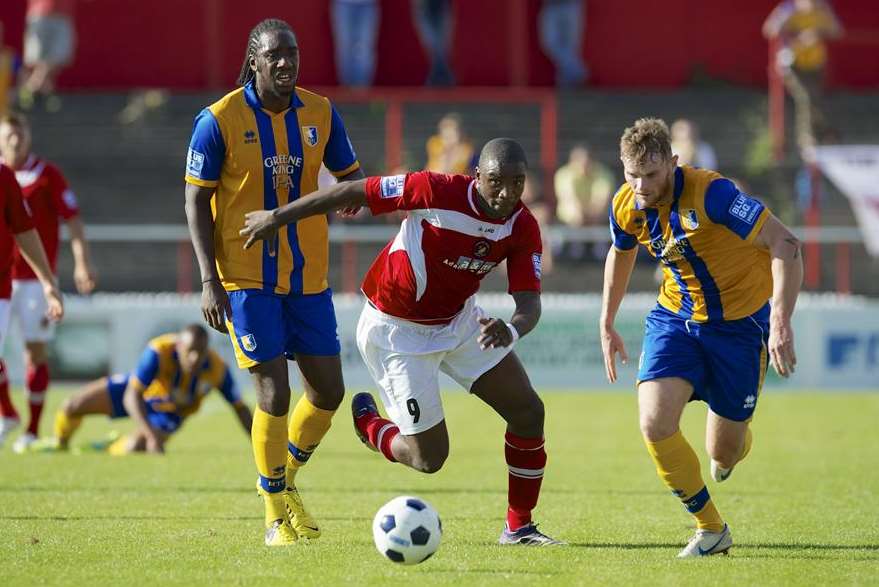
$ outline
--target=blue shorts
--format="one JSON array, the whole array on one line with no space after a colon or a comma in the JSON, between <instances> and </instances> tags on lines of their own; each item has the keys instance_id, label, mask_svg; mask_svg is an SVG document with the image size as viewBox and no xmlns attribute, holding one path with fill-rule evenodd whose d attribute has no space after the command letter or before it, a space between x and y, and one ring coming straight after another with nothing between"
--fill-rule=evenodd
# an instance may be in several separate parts
<instances>
[{"instance_id":1,"label":"blue shorts","mask_svg":"<svg viewBox=\"0 0 879 587\"><path fill-rule=\"evenodd\" d=\"M736 421L745 421L752 417L767 369L767 347L770 309L768 303L752 315L738 320L701 323L686 320L658 305L647 316L637 382L669 377L680 377L691 383L694 389L692 400L706 401L713 412L725 418Z\"/></svg>"},{"instance_id":2,"label":"blue shorts","mask_svg":"<svg viewBox=\"0 0 879 587\"><path fill-rule=\"evenodd\" d=\"M231 323L227 322L238 365L242 370L283 355L292 361L296 354L323 356L335 356L340 354L341 347L337 332L337 325L332 298L332 292L329 288L320 293L308 295L291 294L283 296L257 289L238 290L229 292L229 298L232 309Z\"/></svg>"},{"instance_id":3,"label":"blue shorts","mask_svg":"<svg viewBox=\"0 0 879 587\"><path fill-rule=\"evenodd\" d=\"M129 374L115 374L108 377L107 390L111 401L112 409L111 418L127 418L129 415L123 403L123 399L129 378ZM159 430L167 434L172 434L182 425L182 417L175 413L156 411L150 403L146 401L146 414L149 425L154 429Z\"/></svg>"}]
</instances>

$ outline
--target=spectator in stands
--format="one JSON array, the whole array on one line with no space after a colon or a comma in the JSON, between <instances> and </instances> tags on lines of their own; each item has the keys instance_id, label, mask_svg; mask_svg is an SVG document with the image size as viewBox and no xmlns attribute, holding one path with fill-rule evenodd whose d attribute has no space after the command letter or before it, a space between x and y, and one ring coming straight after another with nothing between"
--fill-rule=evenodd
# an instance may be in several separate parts
<instances>
[{"instance_id":1,"label":"spectator in stands","mask_svg":"<svg viewBox=\"0 0 879 587\"><path fill-rule=\"evenodd\" d=\"M806 152L821 141L828 128L821 104L827 52L825 40L838 38L844 33L840 22L829 3L824 0L785 0L776 6L763 25L763 33L766 39L780 39L780 48L776 58L776 65L779 69L788 92L794 100L797 141L801 149Z\"/></svg>"},{"instance_id":2,"label":"spectator in stands","mask_svg":"<svg viewBox=\"0 0 879 587\"><path fill-rule=\"evenodd\" d=\"M426 81L427 86L450 86L456 83L449 63L453 26L451 0L412 0L412 8L417 30L422 44L427 51L430 64L430 69Z\"/></svg>"},{"instance_id":3,"label":"spectator in stands","mask_svg":"<svg viewBox=\"0 0 879 587\"><path fill-rule=\"evenodd\" d=\"M570 151L568 163L558 169L554 177L554 186L557 202L556 215L559 221L569 226L579 227L606 223L608 205L614 189L614 177L606 167L592 158L589 147L584 144L577 144Z\"/></svg>"},{"instance_id":4,"label":"spectator in stands","mask_svg":"<svg viewBox=\"0 0 879 587\"><path fill-rule=\"evenodd\" d=\"M476 154L473 144L465 134L461 117L456 113L449 113L442 117L438 124L437 133L429 138L426 145L427 159L426 170L450 174L467 174L472 173L474 166L474 158Z\"/></svg>"},{"instance_id":5,"label":"spectator in stands","mask_svg":"<svg viewBox=\"0 0 879 587\"><path fill-rule=\"evenodd\" d=\"M671 137L671 145L673 153L677 155L679 164L709 169L717 169L717 161L715 152L712 146L701 139L698 126L693 121L686 119L679 119L674 121L670 129Z\"/></svg>"},{"instance_id":6,"label":"spectator in stands","mask_svg":"<svg viewBox=\"0 0 879 587\"><path fill-rule=\"evenodd\" d=\"M588 79L589 71L582 58L582 43L585 24L585 0L544 0L539 19L540 39L543 50L556 66L556 85L560 87L574 87L582 85Z\"/></svg>"},{"instance_id":7,"label":"spectator in stands","mask_svg":"<svg viewBox=\"0 0 879 587\"><path fill-rule=\"evenodd\" d=\"M554 178L554 186L557 204L556 215L558 221L568 226L576 228L593 225L602 225L607 222L608 206L614 191L614 178L611 172L602 164L594 160L587 145L581 143L574 146L570 152L568 162L556 171ZM581 242L566 243L559 255L575 260L583 260L592 248Z\"/></svg>"},{"instance_id":8,"label":"spectator in stands","mask_svg":"<svg viewBox=\"0 0 879 587\"><path fill-rule=\"evenodd\" d=\"M9 99L15 84L15 79L20 63L15 51L10 47L4 46L4 32L3 23L0 21L0 116L4 115L9 109Z\"/></svg>"},{"instance_id":9,"label":"spectator in stands","mask_svg":"<svg viewBox=\"0 0 879 587\"><path fill-rule=\"evenodd\" d=\"M72 61L75 44L75 31L73 23L73 7L75 0L28 0L27 5L24 47L24 62L26 72L19 95L19 105L24 109L31 109L37 99L45 99L45 109L53 113L61 108L61 100L55 93L55 80L59 72Z\"/></svg>"},{"instance_id":10,"label":"spectator in stands","mask_svg":"<svg viewBox=\"0 0 879 587\"><path fill-rule=\"evenodd\" d=\"M379 28L380 8L377 0L333 0L332 8L333 37L335 48L335 57L338 80L340 84L351 87L367 87L372 84L375 69L376 55L376 42Z\"/></svg>"},{"instance_id":11,"label":"spectator in stands","mask_svg":"<svg viewBox=\"0 0 879 587\"><path fill-rule=\"evenodd\" d=\"M151 112L160 110L167 104L168 98L168 91L157 88L150 89L145 89L137 90L130 95L125 107L118 113L117 118L118 122L122 124L133 124L144 120L147 115Z\"/></svg>"}]
</instances>

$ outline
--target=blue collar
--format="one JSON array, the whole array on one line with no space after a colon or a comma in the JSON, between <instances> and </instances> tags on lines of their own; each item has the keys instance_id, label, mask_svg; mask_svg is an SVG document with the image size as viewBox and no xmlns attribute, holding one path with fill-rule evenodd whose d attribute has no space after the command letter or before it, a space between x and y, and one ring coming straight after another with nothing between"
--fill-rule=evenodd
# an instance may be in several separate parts
<instances>
[{"instance_id":1,"label":"blue collar","mask_svg":"<svg viewBox=\"0 0 879 587\"><path fill-rule=\"evenodd\" d=\"M251 107L255 109L263 109L262 103L257 94L255 88L255 81L252 80L244 86L244 91L246 103ZM295 89L291 99L292 106L298 109L305 106Z\"/></svg>"},{"instance_id":2,"label":"blue collar","mask_svg":"<svg viewBox=\"0 0 879 587\"><path fill-rule=\"evenodd\" d=\"M680 197L682 193L684 185L684 176L682 168L679 165L675 170L675 176L673 194L673 201L677 201ZM636 200L633 197L633 204L635 210L641 210L641 209Z\"/></svg>"}]
</instances>

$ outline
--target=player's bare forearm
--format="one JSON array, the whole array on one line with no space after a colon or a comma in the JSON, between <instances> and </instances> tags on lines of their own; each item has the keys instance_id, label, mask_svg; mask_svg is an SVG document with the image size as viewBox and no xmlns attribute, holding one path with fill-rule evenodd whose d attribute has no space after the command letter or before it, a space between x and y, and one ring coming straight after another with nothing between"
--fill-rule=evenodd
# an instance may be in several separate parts
<instances>
[{"instance_id":1,"label":"player's bare forearm","mask_svg":"<svg viewBox=\"0 0 879 587\"><path fill-rule=\"evenodd\" d=\"M149 436L155 437L156 433L149 424L146 414L146 408L140 391L135 384L130 381L123 395L123 404L127 412L138 427L145 434Z\"/></svg>"},{"instance_id":2,"label":"player's bare forearm","mask_svg":"<svg viewBox=\"0 0 879 587\"><path fill-rule=\"evenodd\" d=\"M606 258L604 273L604 278L600 324L604 328L612 326L617 312L626 292L637 255L637 247L624 251L611 246Z\"/></svg>"},{"instance_id":3,"label":"player's bare forearm","mask_svg":"<svg viewBox=\"0 0 879 587\"><path fill-rule=\"evenodd\" d=\"M779 250L771 252L772 257L771 268L773 283L772 314L789 321L794 310L803 280L803 266L799 241L792 235L778 246Z\"/></svg>"},{"instance_id":4,"label":"player's bare forearm","mask_svg":"<svg viewBox=\"0 0 879 587\"><path fill-rule=\"evenodd\" d=\"M70 235L71 243L71 251L74 258L74 262L78 265L86 266L90 266L90 260L88 243L85 236L85 230L82 220L77 216L68 219L66 223Z\"/></svg>"},{"instance_id":5,"label":"player's bare forearm","mask_svg":"<svg viewBox=\"0 0 879 587\"><path fill-rule=\"evenodd\" d=\"M250 409L244 404L243 403L234 406L235 411L240 423L249 437L252 429L252 415Z\"/></svg>"},{"instance_id":6,"label":"player's bare forearm","mask_svg":"<svg viewBox=\"0 0 879 587\"><path fill-rule=\"evenodd\" d=\"M346 180L311 193L273 211L274 222L275 228L309 217L322 214L341 209L363 206L366 202L366 179L357 179L352 181Z\"/></svg>"},{"instance_id":7,"label":"player's bare forearm","mask_svg":"<svg viewBox=\"0 0 879 587\"><path fill-rule=\"evenodd\" d=\"M74 260L74 281L77 289L80 294L89 294L95 289L95 272L90 257L88 243L85 236L85 231L83 223L79 216L75 216L67 220L67 227L69 231L71 239L71 249Z\"/></svg>"},{"instance_id":8,"label":"player's bare forearm","mask_svg":"<svg viewBox=\"0 0 879 587\"><path fill-rule=\"evenodd\" d=\"M212 215L210 202L214 192L213 188L202 187L187 183L185 189L185 209L190 236L194 250L199 266L202 282L219 279L215 261L214 232L214 223Z\"/></svg>"},{"instance_id":9,"label":"player's bare forearm","mask_svg":"<svg viewBox=\"0 0 879 587\"><path fill-rule=\"evenodd\" d=\"M771 214L755 240L755 245L768 250L771 258L771 269L773 280L772 315L777 319L789 320L793 312L803 279L803 266L800 242L787 227Z\"/></svg>"},{"instance_id":10,"label":"player's bare forearm","mask_svg":"<svg viewBox=\"0 0 879 587\"><path fill-rule=\"evenodd\" d=\"M15 240L24 258L30 267L31 267L44 288L55 287L56 282L43 246L36 229L32 229L15 234Z\"/></svg>"},{"instance_id":11,"label":"player's bare forearm","mask_svg":"<svg viewBox=\"0 0 879 587\"><path fill-rule=\"evenodd\" d=\"M524 336L534 329L539 321L542 311L542 306L539 292L514 292L512 295L515 301L516 307L510 322L516 329L520 337Z\"/></svg>"}]
</instances>

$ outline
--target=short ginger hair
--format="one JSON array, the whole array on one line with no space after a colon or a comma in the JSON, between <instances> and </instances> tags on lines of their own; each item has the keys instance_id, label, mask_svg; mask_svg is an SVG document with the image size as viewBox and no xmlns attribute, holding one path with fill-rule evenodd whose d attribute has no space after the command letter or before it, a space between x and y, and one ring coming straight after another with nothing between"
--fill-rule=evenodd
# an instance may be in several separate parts
<instances>
[{"instance_id":1,"label":"short ginger hair","mask_svg":"<svg viewBox=\"0 0 879 587\"><path fill-rule=\"evenodd\" d=\"M626 128L620 140L620 152L622 158L639 163L645 160L657 157L667 161L671 159L672 155L670 135L668 125L660 118L641 118L636 121L633 126Z\"/></svg>"}]
</instances>

